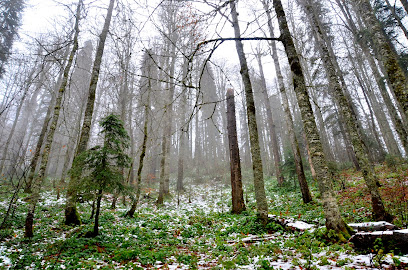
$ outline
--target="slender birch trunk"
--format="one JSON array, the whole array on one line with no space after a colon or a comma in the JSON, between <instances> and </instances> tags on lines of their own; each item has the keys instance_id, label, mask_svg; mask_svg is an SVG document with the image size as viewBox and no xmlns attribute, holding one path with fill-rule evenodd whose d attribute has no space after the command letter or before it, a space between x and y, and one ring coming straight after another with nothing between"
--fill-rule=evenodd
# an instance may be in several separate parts
<instances>
[{"instance_id":1,"label":"slender birch trunk","mask_svg":"<svg viewBox=\"0 0 408 270\"><path fill-rule=\"evenodd\" d=\"M54 135L56 130L62 105L62 99L65 92L67 86L71 68L72 64L78 48L79 24L80 19L81 15L81 8L83 4L83 0L79 0L77 7L76 14L75 25L74 27L75 31L72 50L71 50L67 64L64 71L63 79L56 98L55 106L53 112L53 117L46 139L43 152L42 151L40 167L38 174L34 179L32 185L32 192L29 203L28 208L25 224L25 237L33 238L33 227L34 213L37 203L40 198L40 193L42 185L45 175L48 163L49 156L52 144L54 139Z\"/></svg>"}]
</instances>

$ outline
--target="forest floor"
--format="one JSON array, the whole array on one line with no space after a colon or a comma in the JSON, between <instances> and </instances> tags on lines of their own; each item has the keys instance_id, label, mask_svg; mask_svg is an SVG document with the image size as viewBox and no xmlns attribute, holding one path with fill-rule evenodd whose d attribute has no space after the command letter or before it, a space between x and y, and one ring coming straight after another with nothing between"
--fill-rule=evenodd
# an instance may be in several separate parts
<instances>
[{"instance_id":1,"label":"forest floor","mask_svg":"<svg viewBox=\"0 0 408 270\"><path fill-rule=\"evenodd\" d=\"M244 182L247 211L238 216L230 214L230 190L225 183L208 179L201 183L195 183L190 179L186 179L186 192L166 199L165 205L159 208L155 206L154 194L144 197L141 205L133 218L124 218L129 203L125 206L120 202L115 210L110 209L112 195L105 195L103 203L103 208L100 219L100 235L93 238L84 238L85 233L93 229L90 218L90 204L86 203L79 204L83 225L76 227L64 226L64 197L57 200L55 191L50 188L42 193L42 198L36 210L35 221L35 237L30 241L23 238L26 203L23 195L18 201L16 211L11 220L11 228L0 231L0 269L408 269L408 254L395 253L378 243L364 251L355 251L352 243L333 243L324 232L324 217L315 183L310 182L315 202L306 205L302 203L299 190L289 183L279 188L274 180L267 178L266 189L269 200L269 213L277 217L305 222L314 226L315 230L289 230L276 223L271 223L265 228L256 219L253 186L247 182ZM338 197L344 217L347 222L366 222L371 220L369 197L360 174L352 170L338 172L336 184ZM408 165L402 165L391 169L385 166L376 167L382 184L381 191L387 208L396 216L394 224L401 228L407 228L408 214ZM10 199L1 192L0 213L3 215ZM340 189L342 181L345 185L345 189Z\"/></svg>"}]
</instances>

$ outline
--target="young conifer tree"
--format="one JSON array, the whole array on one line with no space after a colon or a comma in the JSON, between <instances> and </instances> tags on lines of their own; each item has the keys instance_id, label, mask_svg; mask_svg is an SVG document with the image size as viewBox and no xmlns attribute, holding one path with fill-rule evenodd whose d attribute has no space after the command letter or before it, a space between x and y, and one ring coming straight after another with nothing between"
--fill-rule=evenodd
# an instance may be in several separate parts
<instances>
[{"instance_id":1,"label":"young conifer tree","mask_svg":"<svg viewBox=\"0 0 408 270\"><path fill-rule=\"evenodd\" d=\"M112 192L115 190L124 190L122 168L130 167L131 161L130 157L125 152L130 145L130 139L128 134L123 125L123 123L117 115L111 114L101 120L100 125L102 129L101 134L104 135L104 142L102 146L96 146L83 152L75 158L72 168L70 172L72 177L77 177L81 179L81 187L86 190L96 192L96 207L94 229L89 236L95 236L99 234L99 219L102 197L104 192Z\"/></svg>"}]
</instances>

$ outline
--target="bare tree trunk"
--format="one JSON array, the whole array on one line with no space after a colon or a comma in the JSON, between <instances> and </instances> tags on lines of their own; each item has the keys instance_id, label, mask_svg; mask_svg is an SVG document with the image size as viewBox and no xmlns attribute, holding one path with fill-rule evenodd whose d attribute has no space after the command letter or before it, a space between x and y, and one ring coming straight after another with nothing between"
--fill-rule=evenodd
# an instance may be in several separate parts
<instances>
[{"instance_id":1,"label":"bare tree trunk","mask_svg":"<svg viewBox=\"0 0 408 270\"><path fill-rule=\"evenodd\" d=\"M169 81L167 84L168 88L167 101L165 112L165 126L163 131L162 144L161 170L160 177L160 184L159 195L157 203L160 206L163 202L164 196L168 195L170 194L169 187L169 180L170 176L169 167L170 150L171 146L171 140L173 120L173 101L175 89L174 79L176 59L176 44L178 37L177 33L172 32L172 40L168 44L171 48L171 60L169 68Z\"/></svg>"},{"instance_id":2,"label":"bare tree trunk","mask_svg":"<svg viewBox=\"0 0 408 270\"><path fill-rule=\"evenodd\" d=\"M21 110L23 106L32 82L32 78L36 69L35 65L31 71L26 81L23 86L24 87L24 91L16 111L14 121L8 137L5 144L5 148L2 155L1 159L0 168L0 175L6 173L5 166L5 162L7 158L8 150L15 132L16 127L20 116Z\"/></svg>"},{"instance_id":3,"label":"bare tree trunk","mask_svg":"<svg viewBox=\"0 0 408 270\"><path fill-rule=\"evenodd\" d=\"M82 0L79 0L77 7L76 13L75 28L75 33L73 43L73 47L70 53L67 65L64 70L64 74L62 82L57 95L56 100L55 106L53 112L53 118L48 132L43 151L41 157L41 162L39 171L37 176L34 178L32 186L32 194L29 202L27 215L25 223L25 237L33 238L33 224L34 214L35 208L40 197L40 193L41 189L48 163L49 156L51 148L58 122L62 104L62 99L68 83L69 75L73 61L77 51L78 47L79 24L81 13Z\"/></svg>"},{"instance_id":4,"label":"bare tree trunk","mask_svg":"<svg viewBox=\"0 0 408 270\"><path fill-rule=\"evenodd\" d=\"M336 0L337 5L339 6L342 13L346 19L349 28L355 38L355 40L358 44L363 52L369 64L375 78L376 82L384 101L387 108L391 116L391 119L402 142L404 147L405 151L408 152L408 128L401 118L396 109L387 90L384 79L379 70L370 52L370 50L366 43L362 41L360 37L360 33L355 24L353 20L347 5L343 4L340 0ZM392 84L389 84L390 89L392 89ZM386 81L388 82L388 78Z\"/></svg>"},{"instance_id":5,"label":"bare tree trunk","mask_svg":"<svg viewBox=\"0 0 408 270\"><path fill-rule=\"evenodd\" d=\"M286 89L284 84L283 77L278 56L275 42L271 42L272 53L272 57L274 62L275 70L277 76L278 84L279 89L283 104L285 114L285 118L290 139L291 143L292 152L293 152L296 171L302 194L303 203L307 203L313 200L308 186L304 172L303 166L303 162L301 156L299 146L294 129L294 125L292 115L290 110L288 98L286 93ZM270 9L268 7L267 3L263 0L262 3L267 16L269 33L270 37L274 37L274 30L272 22L271 13ZM313 173L313 178L315 173L313 168L311 165L311 169Z\"/></svg>"},{"instance_id":6,"label":"bare tree trunk","mask_svg":"<svg viewBox=\"0 0 408 270\"><path fill-rule=\"evenodd\" d=\"M92 71L88 97L81 133L74 158L86 150L90 135L90 131L94 107L96 91L103 54L106 40L109 29L111 19L115 0L110 0L107 14L101 34L99 38L99 42L95 57ZM68 184L67 196L67 200L65 208L65 224L69 225L73 224L78 225L81 223L79 215L76 208L76 189L79 179L71 177Z\"/></svg>"},{"instance_id":7,"label":"bare tree trunk","mask_svg":"<svg viewBox=\"0 0 408 270\"><path fill-rule=\"evenodd\" d=\"M97 197L97 201L95 215L94 228L92 237L93 236L97 236L99 233L99 219L101 203L103 195L102 189L99 189L98 192Z\"/></svg>"},{"instance_id":8,"label":"bare tree trunk","mask_svg":"<svg viewBox=\"0 0 408 270\"><path fill-rule=\"evenodd\" d=\"M406 76L402 68L398 62L398 57L393 47L389 42L374 13L369 0L358 0L357 2L360 14L373 37L372 39L374 48L379 61L383 63L388 76L394 91L396 98L400 104L406 117L408 118L408 84Z\"/></svg>"},{"instance_id":9,"label":"bare tree trunk","mask_svg":"<svg viewBox=\"0 0 408 270\"><path fill-rule=\"evenodd\" d=\"M300 0L309 19L316 39L316 44L323 62L329 84L339 105L339 109L347 127L357 159L361 168L365 182L370 192L371 196L374 218L377 220L383 220L390 221L394 218L387 213L383 204L377 185L378 181L373 166L369 160L367 151L362 140L362 132L358 124L358 120L351 104L351 101L347 99L345 94L346 90L342 88L336 70L336 68L329 52L328 43L323 32L324 31L319 20L314 4L311 0Z\"/></svg>"},{"instance_id":10,"label":"bare tree trunk","mask_svg":"<svg viewBox=\"0 0 408 270\"><path fill-rule=\"evenodd\" d=\"M144 118L143 135L143 139L141 152L139 160L139 165L137 173L136 186L136 193L132 199L132 205L130 209L126 214L126 216L133 217L139 201L141 190L141 185L142 171L144 166L144 162L146 154L148 135L149 116L150 110L150 96L152 89L151 83L151 79L150 66L148 61L147 67L148 71L146 75L148 76L147 81L147 96L144 113L145 120Z\"/></svg>"},{"instance_id":11,"label":"bare tree trunk","mask_svg":"<svg viewBox=\"0 0 408 270\"><path fill-rule=\"evenodd\" d=\"M326 220L326 226L328 230L332 229L337 232L339 236L343 236L343 241L350 236L347 226L341 216L340 212L333 190L332 183L320 140L311 105L307 91L299 57L296 50L288 27L285 13L282 4L280 0L273 0L273 5L278 18L278 21L281 34L280 39L283 42L293 76L295 90L302 116L306 137L309 144L311 157L316 171L316 176L323 203Z\"/></svg>"},{"instance_id":12,"label":"bare tree trunk","mask_svg":"<svg viewBox=\"0 0 408 270\"><path fill-rule=\"evenodd\" d=\"M247 113L250 141L250 146L254 178L255 195L258 213L264 225L268 222L268 208L264 185L263 170L260 149L259 145L258 130L256 118L256 113L253 92L248 70L246 58L241 40L236 40L235 44L241 67L240 71L244 86L247 109ZM236 39L241 37L238 19L238 14L236 10L235 2L231 0L230 4L232 20L235 35Z\"/></svg>"},{"instance_id":13,"label":"bare tree trunk","mask_svg":"<svg viewBox=\"0 0 408 270\"><path fill-rule=\"evenodd\" d=\"M233 89L227 89L227 107L228 137L230 153L230 170L231 176L232 198L232 213L238 214L245 210L245 207L243 195L242 182L240 160L238 142L236 124L235 106L234 97L234 93Z\"/></svg>"},{"instance_id":14,"label":"bare tree trunk","mask_svg":"<svg viewBox=\"0 0 408 270\"><path fill-rule=\"evenodd\" d=\"M280 166L281 160L276 132L275 125L273 118L272 111L269 98L267 91L267 87L262 65L261 54L258 53L256 56L260 72L261 81L262 85L262 89L264 101L266 105L266 111L269 129L271 142L271 149L273 154L276 176L279 185L282 185L284 181L284 177L281 172Z\"/></svg>"},{"instance_id":15,"label":"bare tree trunk","mask_svg":"<svg viewBox=\"0 0 408 270\"><path fill-rule=\"evenodd\" d=\"M389 0L385 0L386 4L388 8L391 12L393 16L397 22L398 26L400 27L404 34L407 39L408 39L408 33L407 29L403 23L402 22L399 16L396 14L395 7L394 7L390 4Z\"/></svg>"}]
</instances>

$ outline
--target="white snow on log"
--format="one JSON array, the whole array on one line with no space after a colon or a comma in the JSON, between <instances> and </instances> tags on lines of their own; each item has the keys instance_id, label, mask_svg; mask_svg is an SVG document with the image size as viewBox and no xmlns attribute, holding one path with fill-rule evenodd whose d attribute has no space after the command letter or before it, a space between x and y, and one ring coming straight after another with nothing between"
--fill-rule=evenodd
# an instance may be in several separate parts
<instances>
[{"instance_id":1,"label":"white snow on log","mask_svg":"<svg viewBox=\"0 0 408 270\"><path fill-rule=\"evenodd\" d=\"M287 226L292 228L297 229L302 231L310 229L314 227L315 226L302 221L294 221L296 222L291 222L287 224Z\"/></svg>"},{"instance_id":2,"label":"white snow on log","mask_svg":"<svg viewBox=\"0 0 408 270\"><path fill-rule=\"evenodd\" d=\"M394 231L375 231L373 232L359 232L355 234L357 235L393 235L394 233Z\"/></svg>"},{"instance_id":3,"label":"white snow on log","mask_svg":"<svg viewBox=\"0 0 408 270\"><path fill-rule=\"evenodd\" d=\"M349 223L348 225L355 230L361 230L365 231L374 230L380 231L387 230L393 230L397 228L396 226L390 223L384 221L378 221L380 222L375 222L355 223Z\"/></svg>"}]
</instances>

